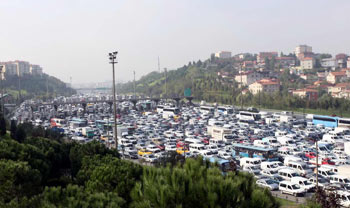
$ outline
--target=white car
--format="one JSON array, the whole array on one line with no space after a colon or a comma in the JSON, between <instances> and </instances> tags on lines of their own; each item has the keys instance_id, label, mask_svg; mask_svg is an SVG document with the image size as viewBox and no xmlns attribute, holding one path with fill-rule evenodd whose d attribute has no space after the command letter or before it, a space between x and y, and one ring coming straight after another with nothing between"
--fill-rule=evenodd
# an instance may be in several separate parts
<instances>
[{"instance_id":1,"label":"white car","mask_svg":"<svg viewBox=\"0 0 350 208\"><path fill-rule=\"evenodd\" d=\"M270 177L274 177L278 176L278 171L276 170L270 170L266 169L261 171L261 175L267 176Z\"/></svg>"},{"instance_id":2,"label":"white car","mask_svg":"<svg viewBox=\"0 0 350 208\"><path fill-rule=\"evenodd\" d=\"M268 179L259 179L261 180L257 180L256 183L259 186L264 188L268 188L270 190L278 190L279 186L279 184L272 180Z\"/></svg>"},{"instance_id":3,"label":"white car","mask_svg":"<svg viewBox=\"0 0 350 208\"><path fill-rule=\"evenodd\" d=\"M279 189L283 195L284 193L289 194L295 196L304 196L306 191L297 184L289 181L283 181L279 183Z\"/></svg>"},{"instance_id":4,"label":"white car","mask_svg":"<svg viewBox=\"0 0 350 208\"><path fill-rule=\"evenodd\" d=\"M158 160L156 156L152 154L146 154L141 157L147 162L152 163L158 162L156 161Z\"/></svg>"}]
</instances>

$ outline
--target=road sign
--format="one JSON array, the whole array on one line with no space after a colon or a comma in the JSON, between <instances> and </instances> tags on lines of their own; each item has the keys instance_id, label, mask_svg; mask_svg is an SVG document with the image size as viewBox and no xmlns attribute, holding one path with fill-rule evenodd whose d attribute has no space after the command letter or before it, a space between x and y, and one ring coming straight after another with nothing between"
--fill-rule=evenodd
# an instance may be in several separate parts
<instances>
[{"instance_id":1,"label":"road sign","mask_svg":"<svg viewBox=\"0 0 350 208\"><path fill-rule=\"evenodd\" d=\"M191 95L191 89L190 88L186 88L184 92L184 96L186 97L190 97Z\"/></svg>"}]
</instances>

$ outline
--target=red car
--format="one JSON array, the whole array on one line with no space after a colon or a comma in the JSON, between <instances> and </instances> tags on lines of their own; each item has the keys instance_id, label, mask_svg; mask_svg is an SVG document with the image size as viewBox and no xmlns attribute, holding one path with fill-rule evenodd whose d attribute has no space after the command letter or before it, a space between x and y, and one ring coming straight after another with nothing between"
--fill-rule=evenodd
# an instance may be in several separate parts
<instances>
[{"instance_id":1,"label":"red car","mask_svg":"<svg viewBox=\"0 0 350 208\"><path fill-rule=\"evenodd\" d=\"M334 163L331 159L327 158L324 158L322 161L322 165L335 165L335 161Z\"/></svg>"},{"instance_id":2,"label":"red car","mask_svg":"<svg viewBox=\"0 0 350 208\"><path fill-rule=\"evenodd\" d=\"M312 152L308 152L310 153L306 153L305 156L311 159L311 158L315 158L316 157L316 153Z\"/></svg>"}]
</instances>

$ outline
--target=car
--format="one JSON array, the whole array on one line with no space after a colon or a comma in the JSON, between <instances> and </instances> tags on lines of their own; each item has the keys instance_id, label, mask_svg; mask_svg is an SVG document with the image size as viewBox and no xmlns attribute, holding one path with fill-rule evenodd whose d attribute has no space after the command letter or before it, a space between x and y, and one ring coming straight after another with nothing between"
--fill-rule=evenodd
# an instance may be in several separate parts
<instances>
[{"instance_id":1,"label":"car","mask_svg":"<svg viewBox=\"0 0 350 208\"><path fill-rule=\"evenodd\" d=\"M256 184L261 187L266 188L268 188L270 190L278 190L279 186L279 182L278 184L276 181L269 179L260 179L256 181Z\"/></svg>"},{"instance_id":2,"label":"car","mask_svg":"<svg viewBox=\"0 0 350 208\"><path fill-rule=\"evenodd\" d=\"M297 197L298 196L304 196L306 191L297 184L289 181L283 181L279 183L279 189L281 192L281 194L285 194L284 193L292 195Z\"/></svg>"}]
</instances>

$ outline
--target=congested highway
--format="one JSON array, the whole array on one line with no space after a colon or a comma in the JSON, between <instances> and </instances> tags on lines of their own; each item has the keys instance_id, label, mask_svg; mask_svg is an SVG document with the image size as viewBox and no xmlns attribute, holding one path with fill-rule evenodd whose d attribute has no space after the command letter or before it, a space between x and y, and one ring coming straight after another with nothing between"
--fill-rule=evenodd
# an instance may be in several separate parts
<instances>
[{"instance_id":1,"label":"congested highway","mask_svg":"<svg viewBox=\"0 0 350 208\"><path fill-rule=\"evenodd\" d=\"M150 163L156 163L168 152L175 152L186 157L195 157L200 155L209 160L218 163L223 172L239 170L253 174L258 185L269 189L279 196L289 196L290 200L301 202L306 201L300 197L311 196L317 185L331 191L336 191L341 196L341 203L345 206L350 205L350 168L349 163L350 145L350 132L347 126L339 126L341 119L337 119L337 126L331 118L312 115L296 116L291 112L259 111L253 107L240 111L231 106L225 106L209 105L203 102L198 106L184 105L175 107L173 103L162 101L157 105L153 101L139 101L135 109L133 103L126 101L117 104L117 135L118 149L123 157L132 160ZM18 122L30 122L34 125L52 129L59 132L68 139L82 143L97 141L111 148L115 147L113 111L110 104L101 102L95 103L88 101L104 99L110 95L78 95L68 98L61 97L56 100L74 101L85 100L88 106L74 104L56 106L40 105L40 101L29 100L23 103L14 113L12 118Z\"/></svg>"}]
</instances>

